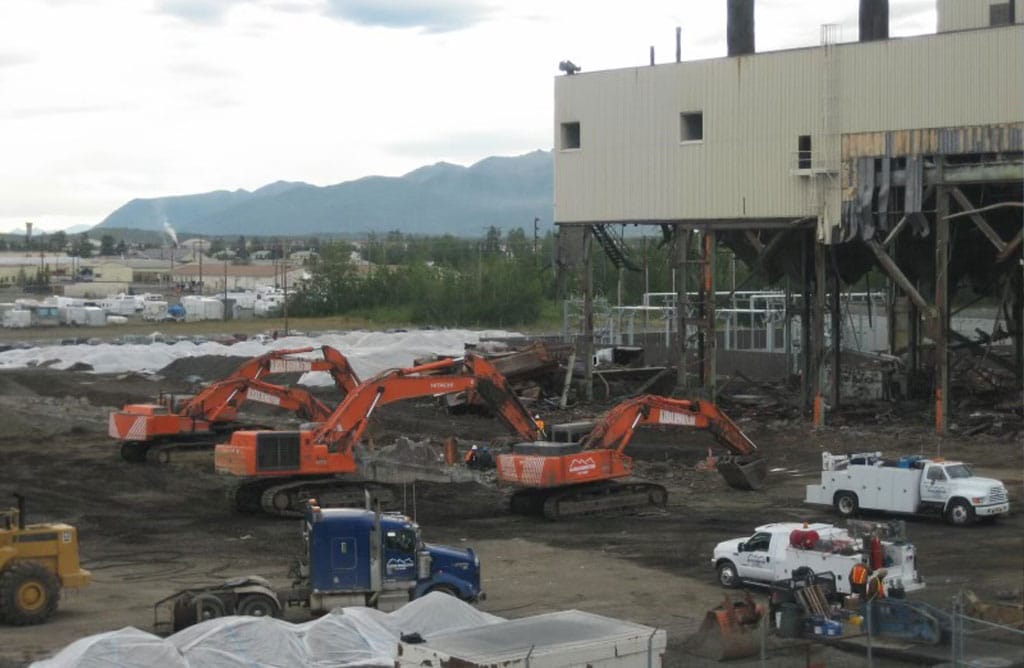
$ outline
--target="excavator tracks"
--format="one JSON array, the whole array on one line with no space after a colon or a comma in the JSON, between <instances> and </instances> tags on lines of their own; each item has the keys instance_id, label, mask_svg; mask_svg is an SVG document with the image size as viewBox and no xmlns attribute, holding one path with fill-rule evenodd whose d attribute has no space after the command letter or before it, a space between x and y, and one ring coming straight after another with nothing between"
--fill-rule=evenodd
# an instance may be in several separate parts
<instances>
[{"instance_id":1,"label":"excavator tracks","mask_svg":"<svg viewBox=\"0 0 1024 668\"><path fill-rule=\"evenodd\" d=\"M667 502L667 491L662 485L641 481L629 481L619 482L610 481L583 485L545 489L523 489L514 493L511 500L511 509L513 513L541 515L549 520L554 521L580 516L617 514L652 508L663 508Z\"/></svg>"},{"instance_id":2,"label":"excavator tracks","mask_svg":"<svg viewBox=\"0 0 1024 668\"><path fill-rule=\"evenodd\" d=\"M229 497L236 511L246 513L259 513L279 517L302 517L307 501L314 498L321 507L365 507L368 492L372 503L387 506L395 499L391 488L379 484L356 481L333 477L313 478L303 477L286 480L277 479L245 481L230 490Z\"/></svg>"}]
</instances>

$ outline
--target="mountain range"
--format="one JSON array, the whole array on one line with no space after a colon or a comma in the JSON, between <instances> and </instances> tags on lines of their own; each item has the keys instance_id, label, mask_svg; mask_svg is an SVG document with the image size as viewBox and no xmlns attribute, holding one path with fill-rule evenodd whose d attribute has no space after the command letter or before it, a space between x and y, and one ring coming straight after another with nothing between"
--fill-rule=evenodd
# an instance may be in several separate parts
<instances>
[{"instance_id":1,"label":"mountain range","mask_svg":"<svg viewBox=\"0 0 1024 668\"><path fill-rule=\"evenodd\" d=\"M132 200L113 212L92 230L99 232L111 228L164 231L168 224L177 234L200 233L206 236L233 235L269 236L318 235L360 236L370 232L400 231L409 234L480 236L491 225L503 230L532 227L535 216L550 222L553 212L553 153L540 150L514 157L489 157L467 167L442 162L416 169L400 177L372 176L323 187L301 182L275 182L255 190L218 191L188 195Z\"/></svg>"}]
</instances>

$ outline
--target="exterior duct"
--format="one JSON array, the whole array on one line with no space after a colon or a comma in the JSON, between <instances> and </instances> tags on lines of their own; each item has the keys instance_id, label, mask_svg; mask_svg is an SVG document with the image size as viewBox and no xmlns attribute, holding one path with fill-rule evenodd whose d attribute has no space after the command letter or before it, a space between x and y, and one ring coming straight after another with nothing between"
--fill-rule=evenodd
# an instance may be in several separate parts
<instances>
[{"instance_id":1,"label":"exterior duct","mask_svg":"<svg viewBox=\"0 0 1024 668\"><path fill-rule=\"evenodd\" d=\"M859 9L859 42L884 40L889 38L889 0L860 0Z\"/></svg>"},{"instance_id":2,"label":"exterior duct","mask_svg":"<svg viewBox=\"0 0 1024 668\"><path fill-rule=\"evenodd\" d=\"M754 4L754 0L728 0L727 9L727 35L728 55L733 56L755 53Z\"/></svg>"}]
</instances>

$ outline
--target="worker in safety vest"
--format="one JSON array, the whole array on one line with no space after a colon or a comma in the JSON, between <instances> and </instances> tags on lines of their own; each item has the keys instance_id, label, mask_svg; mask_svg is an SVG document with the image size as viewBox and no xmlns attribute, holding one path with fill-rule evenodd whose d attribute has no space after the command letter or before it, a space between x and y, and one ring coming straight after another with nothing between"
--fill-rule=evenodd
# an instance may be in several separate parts
<instances>
[{"instance_id":1,"label":"worker in safety vest","mask_svg":"<svg viewBox=\"0 0 1024 668\"><path fill-rule=\"evenodd\" d=\"M866 594L868 580L870 576L870 570L864 561L860 561L853 566L849 574L849 580L851 593L862 596Z\"/></svg>"},{"instance_id":2,"label":"worker in safety vest","mask_svg":"<svg viewBox=\"0 0 1024 668\"><path fill-rule=\"evenodd\" d=\"M867 596L868 600L883 599L886 597L884 579L887 574L886 568L881 568L873 573L868 581L867 588Z\"/></svg>"},{"instance_id":3,"label":"worker in safety vest","mask_svg":"<svg viewBox=\"0 0 1024 668\"><path fill-rule=\"evenodd\" d=\"M470 450L466 454L464 460L465 465L471 468L475 465L478 453L478 445L473 445Z\"/></svg>"},{"instance_id":4,"label":"worker in safety vest","mask_svg":"<svg viewBox=\"0 0 1024 668\"><path fill-rule=\"evenodd\" d=\"M545 435L545 422L541 418L539 414L535 414L533 417L536 426L542 437Z\"/></svg>"}]
</instances>

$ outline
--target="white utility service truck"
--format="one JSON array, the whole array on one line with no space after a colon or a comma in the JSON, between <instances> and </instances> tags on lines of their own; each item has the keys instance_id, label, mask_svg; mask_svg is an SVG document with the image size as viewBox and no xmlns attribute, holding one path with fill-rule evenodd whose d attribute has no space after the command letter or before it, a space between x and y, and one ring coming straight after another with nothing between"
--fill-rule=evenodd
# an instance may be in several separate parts
<instances>
[{"instance_id":1,"label":"white utility service truck","mask_svg":"<svg viewBox=\"0 0 1024 668\"><path fill-rule=\"evenodd\" d=\"M908 455L895 460L884 459L880 452L833 455L825 451L822 455L821 484L806 485L806 503L832 505L837 513L845 517L854 516L860 509L898 513L940 513L951 525L960 526L969 524L980 518L992 518L1009 513L1008 489L999 480L974 476L968 465L962 462Z\"/></svg>"},{"instance_id":2,"label":"white utility service truck","mask_svg":"<svg viewBox=\"0 0 1024 668\"><path fill-rule=\"evenodd\" d=\"M768 585L774 582L801 577L801 572L832 573L836 580L836 592L850 594L849 572L856 563L869 562L872 556L865 554L865 540L843 528L823 523L774 523L757 527L752 536L724 541L715 546L711 562L717 573L720 584L727 587L738 587L745 583ZM874 556L887 571L884 581L887 589L919 590L925 586L916 569L916 549L909 541L880 539L876 541L878 553Z\"/></svg>"}]
</instances>

